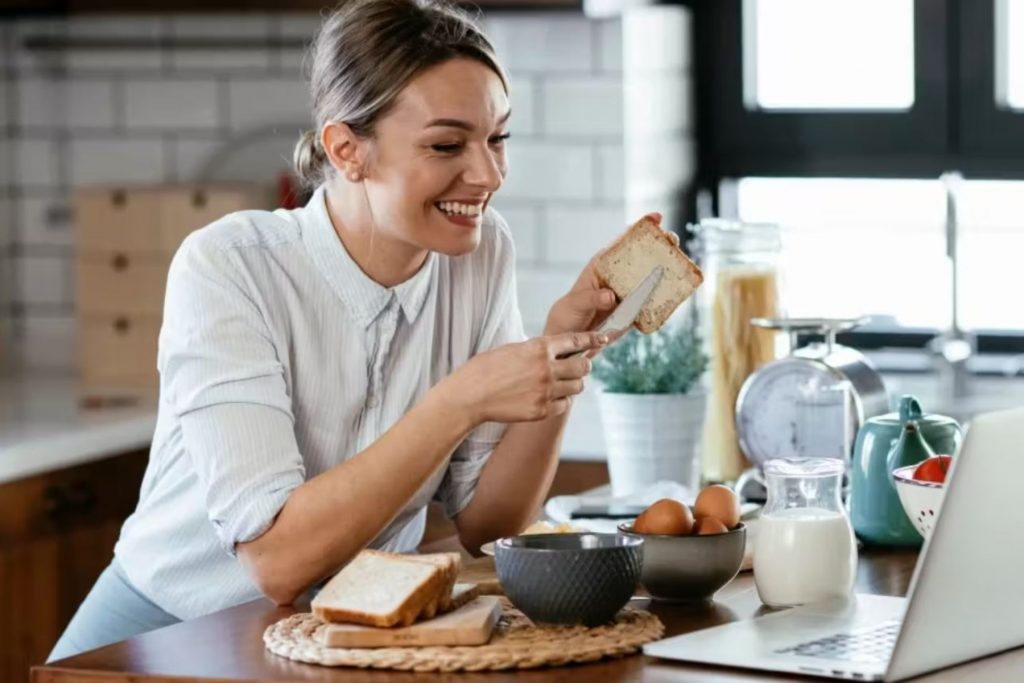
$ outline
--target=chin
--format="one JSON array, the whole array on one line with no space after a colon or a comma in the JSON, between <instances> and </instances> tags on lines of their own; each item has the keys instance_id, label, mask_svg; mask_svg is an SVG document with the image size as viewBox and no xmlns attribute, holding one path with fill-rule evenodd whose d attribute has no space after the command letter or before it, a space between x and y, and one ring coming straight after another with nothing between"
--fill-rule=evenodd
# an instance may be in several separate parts
<instances>
[{"instance_id":1,"label":"chin","mask_svg":"<svg viewBox=\"0 0 1024 683\"><path fill-rule=\"evenodd\" d=\"M460 256L468 254L474 251L480 243L480 231L476 230L472 234L461 236L457 239L450 239L430 246L431 250L450 256Z\"/></svg>"}]
</instances>

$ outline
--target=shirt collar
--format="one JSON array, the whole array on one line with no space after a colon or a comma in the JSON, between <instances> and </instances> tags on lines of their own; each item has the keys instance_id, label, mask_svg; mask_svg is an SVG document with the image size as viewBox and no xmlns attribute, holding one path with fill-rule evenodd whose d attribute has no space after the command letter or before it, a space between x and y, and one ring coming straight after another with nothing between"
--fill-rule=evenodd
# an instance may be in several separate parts
<instances>
[{"instance_id":1,"label":"shirt collar","mask_svg":"<svg viewBox=\"0 0 1024 683\"><path fill-rule=\"evenodd\" d=\"M337 234L327 211L325 187L321 185L314 193L309 202L302 210L304 215L302 235L305 247L315 265L335 293L352 312L356 319L364 328L370 326L387 306L392 298L396 298L409 322L414 322L422 309L434 277L436 255L429 251L423 266L410 278L392 288L386 288L366 275L350 255Z\"/></svg>"}]
</instances>

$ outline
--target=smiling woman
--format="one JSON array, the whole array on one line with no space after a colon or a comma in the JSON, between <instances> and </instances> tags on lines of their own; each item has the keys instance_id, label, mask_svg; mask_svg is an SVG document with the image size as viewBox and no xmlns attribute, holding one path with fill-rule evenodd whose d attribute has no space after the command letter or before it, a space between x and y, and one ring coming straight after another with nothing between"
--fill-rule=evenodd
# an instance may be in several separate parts
<instances>
[{"instance_id":1,"label":"smiling woman","mask_svg":"<svg viewBox=\"0 0 1024 683\"><path fill-rule=\"evenodd\" d=\"M571 290L552 305L543 337L525 340L516 297L513 245L505 221L489 205L507 173L505 150L511 107L506 79L486 38L466 15L446 4L416 0L351 0L325 20L310 57L315 130L303 135L295 152L297 172L315 190L308 205L293 211L244 211L226 216L185 239L170 268L159 351L161 386L158 423L138 506L121 531L113 562L81 606L52 655L54 659L262 596L288 604L369 547L404 552L415 550L423 534L426 504L441 502L467 549L522 530L534 519L551 483L571 397L581 392L593 355L608 339L591 331L616 301L588 264Z\"/></svg>"}]
</instances>

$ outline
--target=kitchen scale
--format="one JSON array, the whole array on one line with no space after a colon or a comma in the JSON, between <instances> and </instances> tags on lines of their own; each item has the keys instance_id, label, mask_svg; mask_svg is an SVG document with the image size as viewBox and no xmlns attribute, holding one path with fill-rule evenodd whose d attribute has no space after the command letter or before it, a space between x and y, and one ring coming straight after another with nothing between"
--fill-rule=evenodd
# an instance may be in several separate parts
<instances>
[{"instance_id":1,"label":"kitchen scale","mask_svg":"<svg viewBox=\"0 0 1024 683\"><path fill-rule=\"evenodd\" d=\"M889 399L882 379L863 353L835 342L838 332L850 330L864 323L864 319L795 318L786 319L754 318L750 324L760 328L787 332L790 336L790 356L765 363L745 380L739 392L735 408L737 433L741 450L754 467L740 475L736 488L742 499L764 499L765 494L761 472L766 461L777 458L829 457L841 459L849 466L857 430L868 418L889 412ZM797 348L799 334L822 334L825 340Z\"/></svg>"}]
</instances>

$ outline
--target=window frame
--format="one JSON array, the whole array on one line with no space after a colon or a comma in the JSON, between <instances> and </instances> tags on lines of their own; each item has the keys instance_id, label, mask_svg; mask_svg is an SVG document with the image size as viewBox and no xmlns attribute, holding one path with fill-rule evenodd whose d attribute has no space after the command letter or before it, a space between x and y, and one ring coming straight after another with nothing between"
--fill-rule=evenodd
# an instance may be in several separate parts
<instances>
[{"instance_id":1,"label":"window frame","mask_svg":"<svg viewBox=\"0 0 1024 683\"><path fill-rule=\"evenodd\" d=\"M689 1L693 15L697 166L692 197L710 196L712 210L720 215L722 181L750 176L793 177L937 178L947 171L958 170L968 179L1024 180L1024 112L998 107L995 98L995 0L914 0L915 99L912 107L905 111L748 110L744 102L742 0ZM941 330L876 327L843 335L843 342L862 348L925 348ZM1024 353L1024 331L970 330L978 353ZM690 218L697 218L694 206Z\"/></svg>"}]
</instances>

